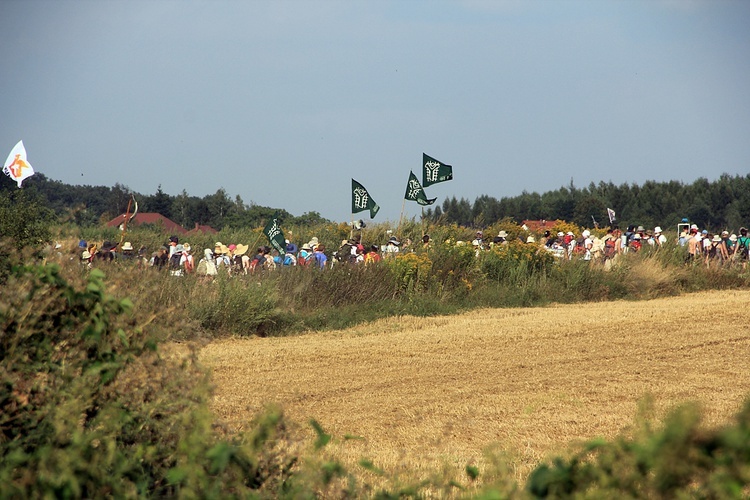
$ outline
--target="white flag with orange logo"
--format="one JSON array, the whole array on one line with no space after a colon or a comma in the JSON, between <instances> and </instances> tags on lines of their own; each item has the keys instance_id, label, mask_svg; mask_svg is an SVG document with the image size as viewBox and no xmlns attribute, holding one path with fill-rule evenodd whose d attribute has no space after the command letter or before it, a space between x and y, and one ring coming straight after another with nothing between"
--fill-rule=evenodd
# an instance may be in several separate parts
<instances>
[{"instance_id":1,"label":"white flag with orange logo","mask_svg":"<svg viewBox=\"0 0 750 500\"><path fill-rule=\"evenodd\" d=\"M7 159L3 168L3 172L17 182L19 188L21 188L23 180L24 180L34 174L33 167L28 163L25 148L22 141L19 141L12 150Z\"/></svg>"}]
</instances>

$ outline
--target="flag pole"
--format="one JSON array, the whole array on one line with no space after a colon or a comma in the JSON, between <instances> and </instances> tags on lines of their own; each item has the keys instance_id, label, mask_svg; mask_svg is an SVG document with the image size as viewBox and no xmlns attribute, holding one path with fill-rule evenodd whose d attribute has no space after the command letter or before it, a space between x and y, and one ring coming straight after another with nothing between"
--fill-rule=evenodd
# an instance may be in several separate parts
<instances>
[{"instance_id":1,"label":"flag pole","mask_svg":"<svg viewBox=\"0 0 750 500\"><path fill-rule=\"evenodd\" d=\"M399 233L400 227L402 222L403 214L405 206L405 201L406 201L405 197L403 201L402 199L402 206L398 224L396 232L397 236Z\"/></svg>"},{"instance_id":2,"label":"flag pole","mask_svg":"<svg viewBox=\"0 0 750 500\"><path fill-rule=\"evenodd\" d=\"M261 234L256 238L255 242L251 248L251 249L254 253L257 249L257 245L260 239L261 235L263 235L263 231L261 229Z\"/></svg>"},{"instance_id":3,"label":"flag pole","mask_svg":"<svg viewBox=\"0 0 750 500\"><path fill-rule=\"evenodd\" d=\"M424 206L421 206L421 220L422 238L423 238L425 234L424 219L425 221L424 214Z\"/></svg>"},{"instance_id":4,"label":"flag pole","mask_svg":"<svg viewBox=\"0 0 750 500\"><path fill-rule=\"evenodd\" d=\"M124 239L126 235L127 229L127 224L129 220L130 216L130 210L132 203L135 199L134 195L131 192L131 197L128 202L126 213L124 217L124 221L122 225L121 237L118 246L121 250L123 243ZM137 210L137 201L136 203L136 212Z\"/></svg>"}]
</instances>

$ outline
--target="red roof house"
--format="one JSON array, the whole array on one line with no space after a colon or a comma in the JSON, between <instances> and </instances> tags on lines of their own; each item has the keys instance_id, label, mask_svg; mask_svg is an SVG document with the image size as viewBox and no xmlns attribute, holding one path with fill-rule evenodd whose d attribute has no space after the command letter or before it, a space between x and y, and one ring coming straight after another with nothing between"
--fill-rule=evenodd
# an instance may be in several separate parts
<instances>
[{"instance_id":1,"label":"red roof house","mask_svg":"<svg viewBox=\"0 0 750 500\"><path fill-rule=\"evenodd\" d=\"M522 226L526 227L528 231L539 233L541 233L546 230L550 230L558 221L550 221L542 219L540 220L526 220L522 221Z\"/></svg>"},{"instance_id":2,"label":"red roof house","mask_svg":"<svg viewBox=\"0 0 750 500\"><path fill-rule=\"evenodd\" d=\"M128 221L128 226L136 226L144 224L159 225L163 226L165 231L171 234L187 234L188 231L180 225L158 213L138 213L132 220ZM125 219L126 214L123 214L106 223L106 227L118 227L122 225Z\"/></svg>"},{"instance_id":3,"label":"red roof house","mask_svg":"<svg viewBox=\"0 0 750 500\"><path fill-rule=\"evenodd\" d=\"M217 234L219 231L207 225L200 225L197 223L195 223L195 227L188 232L189 235L201 233L206 234Z\"/></svg>"}]
</instances>

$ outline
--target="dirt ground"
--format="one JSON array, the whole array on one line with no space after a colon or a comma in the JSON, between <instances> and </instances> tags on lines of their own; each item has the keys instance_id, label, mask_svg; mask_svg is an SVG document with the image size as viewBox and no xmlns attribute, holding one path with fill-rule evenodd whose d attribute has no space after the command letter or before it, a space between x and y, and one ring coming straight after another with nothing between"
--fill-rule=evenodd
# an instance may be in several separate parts
<instances>
[{"instance_id":1,"label":"dirt ground","mask_svg":"<svg viewBox=\"0 0 750 500\"><path fill-rule=\"evenodd\" d=\"M366 457L387 471L419 473L453 467L461 471L467 464L488 465L483 453L489 446L509 452L508 466L517 479L523 479L540 460L566 449L571 443L600 436L612 438L633 424L639 401L651 394L659 416L681 402L696 401L704 405L706 425L728 423L750 392L750 331L748 327L750 290L700 293L648 301L561 305L544 308L479 310L458 316L424 318L406 317L391 318L347 330L282 338L237 338L213 342L201 349L201 360L213 369L216 392L213 409L232 429L242 429L267 402L279 403L290 419L303 425L313 417L335 438L331 452L349 464ZM344 435L360 436L361 440L343 440Z\"/></svg>"}]
</instances>

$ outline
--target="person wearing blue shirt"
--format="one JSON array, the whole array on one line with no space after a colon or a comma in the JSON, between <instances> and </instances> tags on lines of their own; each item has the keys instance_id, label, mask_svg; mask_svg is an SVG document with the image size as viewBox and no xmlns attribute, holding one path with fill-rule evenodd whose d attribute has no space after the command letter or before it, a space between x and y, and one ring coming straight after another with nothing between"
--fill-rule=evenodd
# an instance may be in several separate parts
<instances>
[{"instance_id":1,"label":"person wearing blue shirt","mask_svg":"<svg viewBox=\"0 0 750 500\"><path fill-rule=\"evenodd\" d=\"M319 244L315 249L313 256L315 260L315 265L321 269L325 269L327 261L327 257L324 252L325 252L325 247L323 244Z\"/></svg>"}]
</instances>

